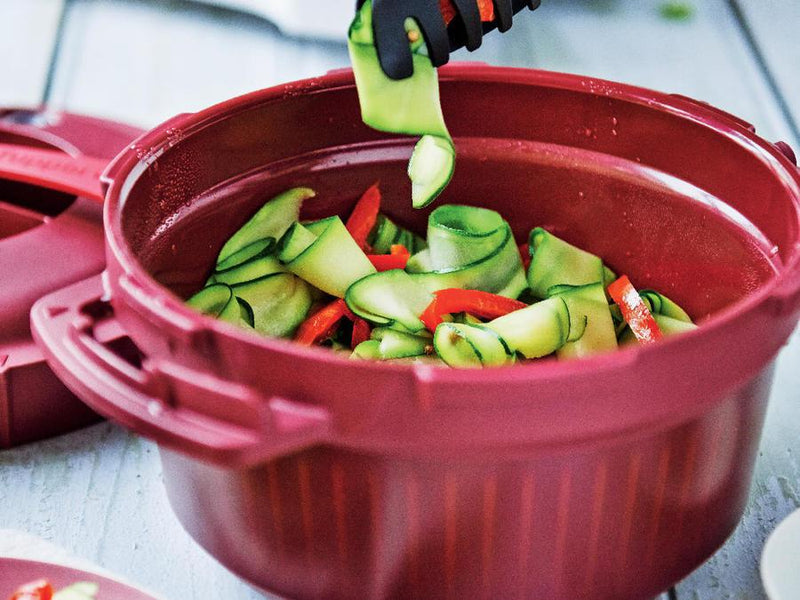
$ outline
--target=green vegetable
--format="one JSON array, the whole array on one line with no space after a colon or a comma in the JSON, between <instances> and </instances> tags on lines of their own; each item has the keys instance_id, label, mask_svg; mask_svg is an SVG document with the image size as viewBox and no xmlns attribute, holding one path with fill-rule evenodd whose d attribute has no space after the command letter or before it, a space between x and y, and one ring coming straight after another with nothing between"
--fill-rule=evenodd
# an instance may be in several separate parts
<instances>
[{"instance_id":1,"label":"green vegetable","mask_svg":"<svg viewBox=\"0 0 800 600\"><path fill-rule=\"evenodd\" d=\"M229 260L234 255L254 243L268 244L270 237L273 241L280 239L291 224L298 219L301 206L303 201L315 196L315 192L308 188L293 188L277 196L268 202L225 243L219 254L217 262L222 269L232 266Z\"/></svg>"},{"instance_id":2,"label":"green vegetable","mask_svg":"<svg viewBox=\"0 0 800 600\"><path fill-rule=\"evenodd\" d=\"M455 205L444 205L431 212L428 223L428 249L421 252L411 258L406 269L430 292L448 288L475 289L515 298L527 287L524 269L510 226L496 211L475 207Z\"/></svg>"},{"instance_id":3,"label":"green vegetable","mask_svg":"<svg viewBox=\"0 0 800 600\"><path fill-rule=\"evenodd\" d=\"M407 169L412 183L412 204L416 208L427 206L438 196L451 179L455 164L455 147L445 124L440 102L437 72L424 50L423 35L415 21L408 20L405 27L416 42L410 42L414 68L413 76L402 80L393 80L383 72L374 43L372 27L372 8L369 0L363 4L351 25L348 37L348 46L354 73L364 123L380 131L424 137L416 145Z\"/></svg>"},{"instance_id":4,"label":"green vegetable","mask_svg":"<svg viewBox=\"0 0 800 600\"><path fill-rule=\"evenodd\" d=\"M285 264L286 268L324 292L341 298L352 284L366 276L375 273L375 268L347 230L344 224L337 215L304 226L298 223L293 224L279 244L279 257Z\"/></svg>"}]
</instances>

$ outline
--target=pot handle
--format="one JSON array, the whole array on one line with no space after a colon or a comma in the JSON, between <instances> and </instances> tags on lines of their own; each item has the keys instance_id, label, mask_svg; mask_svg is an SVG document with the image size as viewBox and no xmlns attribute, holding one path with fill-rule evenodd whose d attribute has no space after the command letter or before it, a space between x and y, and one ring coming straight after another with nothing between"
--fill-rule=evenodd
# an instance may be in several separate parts
<instances>
[{"instance_id":1,"label":"pot handle","mask_svg":"<svg viewBox=\"0 0 800 600\"><path fill-rule=\"evenodd\" d=\"M321 443L328 438L330 420L327 411L318 407L307 406L282 398L265 398L250 387L220 379L211 373L199 371L170 361L124 356L119 344L108 343L123 340L125 335L109 301L105 297L101 276L95 276L46 296L36 303L31 312L32 331L51 367L63 382L88 405L99 413L162 445L197 458L229 467L247 467Z\"/></svg>"},{"instance_id":2,"label":"pot handle","mask_svg":"<svg viewBox=\"0 0 800 600\"><path fill-rule=\"evenodd\" d=\"M108 164L107 160L84 156L75 157L56 150L49 150L11 144L0 144L0 179L12 180L92 199L102 203L104 198L100 177Z\"/></svg>"}]
</instances>

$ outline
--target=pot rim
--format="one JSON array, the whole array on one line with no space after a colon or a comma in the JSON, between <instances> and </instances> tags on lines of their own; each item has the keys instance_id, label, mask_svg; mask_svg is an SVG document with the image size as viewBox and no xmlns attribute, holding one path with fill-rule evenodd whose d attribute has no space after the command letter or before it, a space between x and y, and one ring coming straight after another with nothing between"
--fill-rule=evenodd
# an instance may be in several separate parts
<instances>
[{"instance_id":1,"label":"pot rim","mask_svg":"<svg viewBox=\"0 0 800 600\"><path fill-rule=\"evenodd\" d=\"M290 90L294 95L307 95L335 89L356 87L351 69L338 69L319 77L283 84L230 99L195 113L178 115L147 132L113 160L102 176L106 199L104 210L105 234L108 252L114 256L126 277L145 295L159 299L160 317L197 333L207 331L233 339L238 343L303 359L336 361L353 366L353 361L321 348L307 348L288 340L256 335L194 311L172 292L152 278L141 265L124 238L121 217L128 191L143 172L175 143L175 131L186 137L224 116L249 110L266 102L282 100ZM790 314L795 318L800 309L800 239L789 252L789 258L775 276L754 292L711 316L700 328L650 346L630 346L611 353L574 361L519 365L481 370L455 370L417 364L410 365L372 361L358 361L358 367L370 371L414 371L424 380L433 369L440 383L502 383L512 381L563 380L579 374L634 367L641 361L658 363L666 354L712 340L723 329L734 328L761 309L777 315ZM686 97L659 92L636 86L577 75L532 69L488 66L480 63L449 64L439 70L442 82L453 80L531 85L608 97L640 105L676 116L709 128L743 146L769 164L797 206L798 230L800 226L800 172L776 146L758 136L751 125L721 110Z\"/></svg>"}]
</instances>

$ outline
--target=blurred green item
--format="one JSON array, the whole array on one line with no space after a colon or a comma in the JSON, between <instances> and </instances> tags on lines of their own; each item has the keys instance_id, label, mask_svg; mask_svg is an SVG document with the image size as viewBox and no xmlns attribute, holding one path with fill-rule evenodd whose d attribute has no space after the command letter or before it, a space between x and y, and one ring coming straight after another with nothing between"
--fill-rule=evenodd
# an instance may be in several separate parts
<instances>
[{"instance_id":1,"label":"blurred green item","mask_svg":"<svg viewBox=\"0 0 800 600\"><path fill-rule=\"evenodd\" d=\"M690 19L694 13L694 7L691 3L678 0L671 1L665 2L660 7L660 14L666 19L678 21L684 21Z\"/></svg>"}]
</instances>

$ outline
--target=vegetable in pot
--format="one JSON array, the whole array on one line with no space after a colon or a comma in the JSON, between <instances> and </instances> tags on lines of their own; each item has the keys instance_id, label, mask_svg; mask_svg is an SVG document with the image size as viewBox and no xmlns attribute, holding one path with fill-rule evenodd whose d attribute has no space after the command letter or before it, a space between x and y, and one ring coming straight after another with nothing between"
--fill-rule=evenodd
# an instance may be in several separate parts
<instances>
[{"instance_id":1,"label":"vegetable in pot","mask_svg":"<svg viewBox=\"0 0 800 600\"><path fill-rule=\"evenodd\" d=\"M217 264L205 287L186 302L212 317L271 336L287 338L305 346L322 345L349 352L352 358L397 361L433 361L454 367L497 367L552 356L565 361L613 351L621 344L646 343L695 328L688 314L674 301L651 289L638 294L626 276L617 278L600 257L575 246L541 228L531 229L528 245L518 246L509 224L496 211L467 205L442 205L429 214L426 241L396 224L381 212L380 191L376 183L362 195L345 224L337 215L310 222L299 222L301 204L291 204L288 214L298 216L287 224L287 196L283 193L266 204L256 215L274 214L280 227L253 218L231 237L245 244ZM254 221L266 237L253 240ZM418 250L412 255L408 247L394 242L400 238ZM277 229L285 230L278 241L271 237ZM532 259L526 270L522 256L527 254Z\"/></svg>"}]
</instances>

